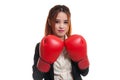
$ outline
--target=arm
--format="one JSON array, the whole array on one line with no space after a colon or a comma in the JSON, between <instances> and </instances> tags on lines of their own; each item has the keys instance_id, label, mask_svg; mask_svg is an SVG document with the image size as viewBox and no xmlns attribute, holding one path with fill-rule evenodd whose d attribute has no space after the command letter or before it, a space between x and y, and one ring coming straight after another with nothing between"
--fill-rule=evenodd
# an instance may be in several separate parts
<instances>
[{"instance_id":1,"label":"arm","mask_svg":"<svg viewBox=\"0 0 120 80\"><path fill-rule=\"evenodd\" d=\"M41 45L40 43L39 48L40 54L39 52L40 57L37 63L37 67L39 71L46 73L50 71L51 65L52 64L56 61L63 49L64 45L63 41L59 38L57 36L51 35L47 35L49 36L44 36L41 41Z\"/></svg>"},{"instance_id":2,"label":"arm","mask_svg":"<svg viewBox=\"0 0 120 80\"><path fill-rule=\"evenodd\" d=\"M87 44L85 39L83 39L85 38L80 35L73 35L71 36L67 39L65 41L65 46L68 53L72 61L76 63L74 65L76 66L76 70L80 72L79 73L83 75L84 76L88 73L89 69L88 70L89 66L89 62L87 54Z\"/></svg>"},{"instance_id":3,"label":"arm","mask_svg":"<svg viewBox=\"0 0 120 80\"><path fill-rule=\"evenodd\" d=\"M42 80L44 76L44 73L40 72L36 66L37 64L37 62L39 58L39 43L38 43L35 48L34 61L34 63L32 67L33 71L33 74L32 75L34 80Z\"/></svg>"}]
</instances>

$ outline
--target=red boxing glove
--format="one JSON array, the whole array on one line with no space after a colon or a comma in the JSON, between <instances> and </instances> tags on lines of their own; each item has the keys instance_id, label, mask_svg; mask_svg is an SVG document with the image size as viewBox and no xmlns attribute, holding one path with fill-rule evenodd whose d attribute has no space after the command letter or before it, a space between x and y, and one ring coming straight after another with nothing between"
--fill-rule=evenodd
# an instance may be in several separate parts
<instances>
[{"instance_id":1,"label":"red boxing glove","mask_svg":"<svg viewBox=\"0 0 120 80\"><path fill-rule=\"evenodd\" d=\"M89 67L89 63L87 55L87 45L85 39L80 35L73 35L71 36L67 39L65 41L65 46L68 53L70 57L73 61L78 62L78 67L81 69L85 69Z\"/></svg>"},{"instance_id":2,"label":"red boxing glove","mask_svg":"<svg viewBox=\"0 0 120 80\"><path fill-rule=\"evenodd\" d=\"M40 57L38 61L37 66L38 70L40 70L42 72L48 72L50 68L50 64L54 63L57 59L59 55L62 51L64 46L63 41L59 38L53 35L50 35L46 36L43 38L39 47L40 55Z\"/></svg>"}]
</instances>

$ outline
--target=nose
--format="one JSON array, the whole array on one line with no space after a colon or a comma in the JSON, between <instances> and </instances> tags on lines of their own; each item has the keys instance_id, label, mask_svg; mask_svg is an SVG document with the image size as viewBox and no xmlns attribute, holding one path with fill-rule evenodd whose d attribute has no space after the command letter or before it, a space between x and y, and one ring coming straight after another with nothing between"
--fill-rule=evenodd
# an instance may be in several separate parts
<instances>
[{"instance_id":1,"label":"nose","mask_svg":"<svg viewBox=\"0 0 120 80\"><path fill-rule=\"evenodd\" d=\"M62 22L59 27L61 29L65 28L64 27L64 24Z\"/></svg>"}]
</instances>

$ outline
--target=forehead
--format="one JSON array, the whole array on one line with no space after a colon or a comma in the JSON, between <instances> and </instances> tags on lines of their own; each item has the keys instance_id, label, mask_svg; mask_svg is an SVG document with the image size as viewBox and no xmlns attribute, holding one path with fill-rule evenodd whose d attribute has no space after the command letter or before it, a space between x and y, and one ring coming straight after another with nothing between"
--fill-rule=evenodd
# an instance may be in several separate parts
<instances>
[{"instance_id":1,"label":"forehead","mask_svg":"<svg viewBox=\"0 0 120 80\"><path fill-rule=\"evenodd\" d=\"M63 12L59 12L56 18L57 19L63 19L67 20L67 14Z\"/></svg>"}]
</instances>

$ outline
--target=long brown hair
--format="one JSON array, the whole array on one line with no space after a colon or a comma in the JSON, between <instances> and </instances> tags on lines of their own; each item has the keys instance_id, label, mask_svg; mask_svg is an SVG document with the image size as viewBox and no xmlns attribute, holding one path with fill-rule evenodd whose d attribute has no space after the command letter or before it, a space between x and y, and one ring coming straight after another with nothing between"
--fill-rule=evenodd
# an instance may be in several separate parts
<instances>
[{"instance_id":1,"label":"long brown hair","mask_svg":"<svg viewBox=\"0 0 120 80\"><path fill-rule=\"evenodd\" d=\"M67 14L68 21L69 29L67 33L66 34L68 38L71 34L71 15L70 11L68 7L64 5L55 5L54 7L50 9L47 19L45 27L45 36L50 35L48 34L53 34L53 30L55 23L56 18L59 12L63 12Z\"/></svg>"}]
</instances>

